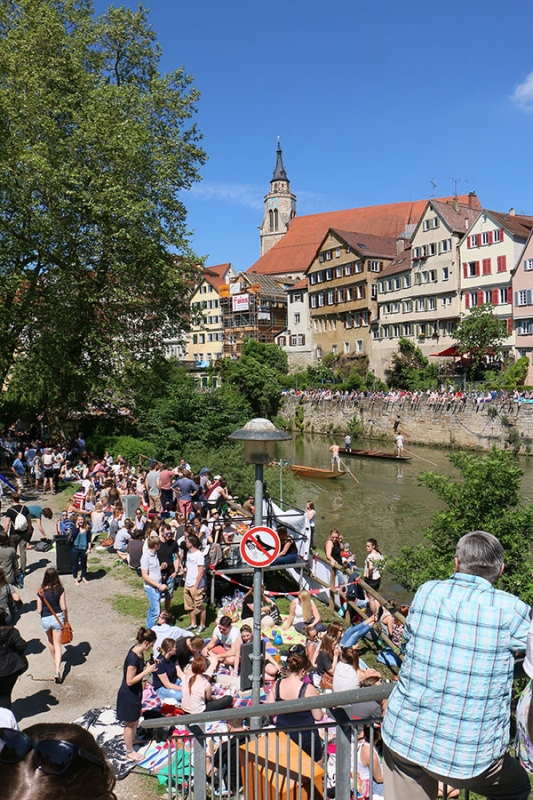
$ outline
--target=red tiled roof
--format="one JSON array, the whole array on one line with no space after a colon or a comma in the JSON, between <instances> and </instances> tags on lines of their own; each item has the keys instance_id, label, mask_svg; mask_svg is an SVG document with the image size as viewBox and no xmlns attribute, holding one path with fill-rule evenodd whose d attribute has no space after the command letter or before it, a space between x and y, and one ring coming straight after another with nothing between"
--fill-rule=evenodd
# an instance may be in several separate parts
<instances>
[{"instance_id":1,"label":"red tiled roof","mask_svg":"<svg viewBox=\"0 0 533 800\"><path fill-rule=\"evenodd\" d=\"M217 290L226 283L225 278L226 274L231 267L231 263L227 263L210 267L205 267L202 274L203 279L207 281L213 288Z\"/></svg>"},{"instance_id":2,"label":"red tiled roof","mask_svg":"<svg viewBox=\"0 0 533 800\"><path fill-rule=\"evenodd\" d=\"M307 290L308 286L308 279L309 278L305 277L299 281L289 288L287 291L303 290Z\"/></svg>"},{"instance_id":3,"label":"red tiled roof","mask_svg":"<svg viewBox=\"0 0 533 800\"><path fill-rule=\"evenodd\" d=\"M357 253L363 256L380 257L391 258L397 255L396 238L379 236L351 231L343 231L332 228L331 232L341 239L353 249ZM321 247L325 246L323 241Z\"/></svg>"},{"instance_id":4,"label":"red tiled roof","mask_svg":"<svg viewBox=\"0 0 533 800\"><path fill-rule=\"evenodd\" d=\"M464 234L474 221L480 212L480 208L479 203L474 209L467 204L455 203L451 202L431 201L434 208L444 220L452 232L464 235Z\"/></svg>"},{"instance_id":5,"label":"red tiled roof","mask_svg":"<svg viewBox=\"0 0 533 800\"><path fill-rule=\"evenodd\" d=\"M274 274L305 272L316 254L320 244L330 228L339 228L346 231L352 230L364 234L372 234L376 236L398 238L409 225L415 227L427 204L428 200L420 200L383 205L328 212L318 214L296 217L292 221L287 232L276 245L275 245L246 271L264 274ZM468 195L457 197L460 203L468 204ZM451 201L455 198L440 198L441 201Z\"/></svg>"},{"instance_id":6,"label":"red tiled roof","mask_svg":"<svg viewBox=\"0 0 533 800\"><path fill-rule=\"evenodd\" d=\"M398 257L383 269L379 276L380 278L408 270L411 268L411 249L410 246L396 256Z\"/></svg>"},{"instance_id":7,"label":"red tiled roof","mask_svg":"<svg viewBox=\"0 0 533 800\"><path fill-rule=\"evenodd\" d=\"M501 227L505 228L510 234L519 238L527 239L533 227L533 217L499 212L488 210L487 213L491 215Z\"/></svg>"}]
</instances>

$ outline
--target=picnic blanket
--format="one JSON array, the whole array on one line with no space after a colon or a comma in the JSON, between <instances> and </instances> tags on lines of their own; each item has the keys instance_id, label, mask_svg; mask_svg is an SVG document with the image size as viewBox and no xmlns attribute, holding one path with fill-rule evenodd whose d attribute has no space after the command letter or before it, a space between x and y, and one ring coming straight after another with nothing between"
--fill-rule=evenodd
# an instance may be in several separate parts
<instances>
[{"instance_id":1,"label":"picnic blanket","mask_svg":"<svg viewBox=\"0 0 533 800\"><path fill-rule=\"evenodd\" d=\"M115 710L107 707L103 707L89 710L74 722L90 732L105 752L117 779L122 781L135 767L137 763L127 758L127 752L123 737L123 726L117 718ZM139 752L144 752L142 747Z\"/></svg>"}]
</instances>

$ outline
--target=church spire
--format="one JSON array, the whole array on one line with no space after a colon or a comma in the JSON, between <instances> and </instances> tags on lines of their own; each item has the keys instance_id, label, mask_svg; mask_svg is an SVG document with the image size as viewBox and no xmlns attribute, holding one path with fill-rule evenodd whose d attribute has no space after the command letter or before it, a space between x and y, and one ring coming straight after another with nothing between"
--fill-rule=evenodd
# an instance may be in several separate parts
<instances>
[{"instance_id":1,"label":"church spire","mask_svg":"<svg viewBox=\"0 0 533 800\"><path fill-rule=\"evenodd\" d=\"M280 137L278 137L278 141L276 155L276 164L273 175L272 181L283 180L289 182L288 178L283 165L281 145L280 144Z\"/></svg>"},{"instance_id":2,"label":"church spire","mask_svg":"<svg viewBox=\"0 0 533 800\"><path fill-rule=\"evenodd\" d=\"M291 192L289 180L283 165L281 146L279 136L276 153L276 163L268 194L264 197L264 208L263 219L260 229L260 251L261 257L281 239L286 232L292 219L296 216L296 196Z\"/></svg>"}]
</instances>

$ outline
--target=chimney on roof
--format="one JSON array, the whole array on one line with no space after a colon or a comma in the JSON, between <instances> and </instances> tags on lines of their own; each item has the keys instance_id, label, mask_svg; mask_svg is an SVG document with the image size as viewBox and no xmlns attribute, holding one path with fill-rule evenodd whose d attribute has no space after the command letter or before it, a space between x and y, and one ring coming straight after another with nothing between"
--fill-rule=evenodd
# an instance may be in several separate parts
<instances>
[{"instance_id":1,"label":"chimney on roof","mask_svg":"<svg viewBox=\"0 0 533 800\"><path fill-rule=\"evenodd\" d=\"M478 207L478 201L477 196L475 191L471 191L468 196L468 204L470 208L475 209Z\"/></svg>"},{"instance_id":2,"label":"chimney on roof","mask_svg":"<svg viewBox=\"0 0 533 800\"><path fill-rule=\"evenodd\" d=\"M508 212L510 216L515 216L515 211L514 207L511 207Z\"/></svg>"},{"instance_id":3,"label":"chimney on roof","mask_svg":"<svg viewBox=\"0 0 533 800\"><path fill-rule=\"evenodd\" d=\"M453 199L453 201L452 206L453 204L454 211L458 212L459 210L459 201L457 196L456 195Z\"/></svg>"},{"instance_id":4,"label":"chimney on roof","mask_svg":"<svg viewBox=\"0 0 533 800\"><path fill-rule=\"evenodd\" d=\"M404 235L402 235L396 238L396 253L399 254L404 251L406 247L406 243L407 239Z\"/></svg>"}]
</instances>

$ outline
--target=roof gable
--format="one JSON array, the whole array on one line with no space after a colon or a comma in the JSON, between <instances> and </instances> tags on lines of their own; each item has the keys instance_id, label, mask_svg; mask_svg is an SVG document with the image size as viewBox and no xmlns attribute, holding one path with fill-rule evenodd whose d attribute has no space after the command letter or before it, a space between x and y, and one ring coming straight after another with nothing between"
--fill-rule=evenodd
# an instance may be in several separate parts
<instances>
[{"instance_id":1,"label":"roof gable","mask_svg":"<svg viewBox=\"0 0 533 800\"><path fill-rule=\"evenodd\" d=\"M255 262L247 271L262 274L304 273L315 257L322 241L330 228L346 231L356 231L360 234L369 234L379 237L396 239L416 225L427 205L427 199L329 212L318 214L296 217L291 222L287 232L269 251ZM468 196L459 196L459 203L467 203ZM444 202L454 198L440 198Z\"/></svg>"}]
</instances>

